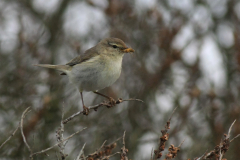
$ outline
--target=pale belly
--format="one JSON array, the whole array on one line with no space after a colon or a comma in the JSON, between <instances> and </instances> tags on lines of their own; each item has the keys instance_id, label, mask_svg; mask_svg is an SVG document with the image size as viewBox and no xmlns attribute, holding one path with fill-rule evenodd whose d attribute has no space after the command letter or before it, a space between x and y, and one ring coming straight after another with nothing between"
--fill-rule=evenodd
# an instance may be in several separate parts
<instances>
[{"instance_id":1,"label":"pale belly","mask_svg":"<svg viewBox=\"0 0 240 160\"><path fill-rule=\"evenodd\" d=\"M119 78L121 71L121 61L113 61L112 63L108 63L104 65L103 64L103 63L85 63L77 65L73 67L71 73L69 74L69 78L72 83L78 87L79 91L95 91L100 90L111 85Z\"/></svg>"}]
</instances>

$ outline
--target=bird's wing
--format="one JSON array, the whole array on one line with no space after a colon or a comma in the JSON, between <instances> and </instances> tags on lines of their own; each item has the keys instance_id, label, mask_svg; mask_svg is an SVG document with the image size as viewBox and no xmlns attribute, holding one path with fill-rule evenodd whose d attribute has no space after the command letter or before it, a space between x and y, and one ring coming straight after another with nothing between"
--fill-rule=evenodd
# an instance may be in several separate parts
<instances>
[{"instance_id":1,"label":"bird's wing","mask_svg":"<svg viewBox=\"0 0 240 160\"><path fill-rule=\"evenodd\" d=\"M80 55L76 57L66 64L66 65L71 66L75 66L73 65L79 64L88 60L100 54L97 52L95 47L93 47L89 49L85 51L86 52L82 55Z\"/></svg>"}]
</instances>

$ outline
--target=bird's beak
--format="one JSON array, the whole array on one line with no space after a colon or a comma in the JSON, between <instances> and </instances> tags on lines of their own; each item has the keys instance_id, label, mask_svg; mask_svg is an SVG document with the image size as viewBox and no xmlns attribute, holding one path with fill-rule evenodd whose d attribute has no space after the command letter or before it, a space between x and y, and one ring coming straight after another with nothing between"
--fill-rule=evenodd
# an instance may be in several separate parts
<instances>
[{"instance_id":1,"label":"bird's beak","mask_svg":"<svg viewBox=\"0 0 240 160\"><path fill-rule=\"evenodd\" d=\"M124 53L128 53L135 52L132 48L127 48L123 50Z\"/></svg>"}]
</instances>

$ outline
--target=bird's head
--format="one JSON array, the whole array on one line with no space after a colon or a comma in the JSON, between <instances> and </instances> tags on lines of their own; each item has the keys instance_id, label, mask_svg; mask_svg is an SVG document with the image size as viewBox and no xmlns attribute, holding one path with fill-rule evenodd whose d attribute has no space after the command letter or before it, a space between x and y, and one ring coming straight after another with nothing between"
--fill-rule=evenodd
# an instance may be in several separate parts
<instances>
[{"instance_id":1,"label":"bird's head","mask_svg":"<svg viewBox=\"0 0 240 160\"><path fill-rule=\"evenodd\" d=\"M120 39L116 38L108 38L101 40L97 45L97 46L102 52L102 53L106 54L117 55L123 55L125 53L131 53L135 51L132 48L128 48L124 42Z\"/></svg>"}]
</instances>

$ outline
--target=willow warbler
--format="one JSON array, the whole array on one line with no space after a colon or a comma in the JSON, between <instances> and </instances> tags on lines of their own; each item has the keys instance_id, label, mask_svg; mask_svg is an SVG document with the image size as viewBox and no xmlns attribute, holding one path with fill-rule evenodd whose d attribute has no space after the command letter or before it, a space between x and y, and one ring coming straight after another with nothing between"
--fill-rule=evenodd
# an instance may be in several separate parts
<instances>
[{"instance_id":1,"label":"willow warbler","mask_svg":"<svg viewBox=\"0 0 240 160\"><path fill-rule=\"evenodd\" d=\"M67 75L71 83L73 83L79 90L81 96L83 108L83 112L86 116L89 111L87 107L84 104L82 92L85 91L92 91L97 94L109 99L112 104L113 99L110 97L102 94L97 91L109 86L113 84L119 77L121 72L122 64L122 59L125 53L134 52L133 48L128 48L123 41L117 38L107 38L102 40L95 46L85 51L85 53L76 57L66 64L64 65L37 64L36 66L54 69L62 72L62 75Z\"/></svg>"}]
</instances>

